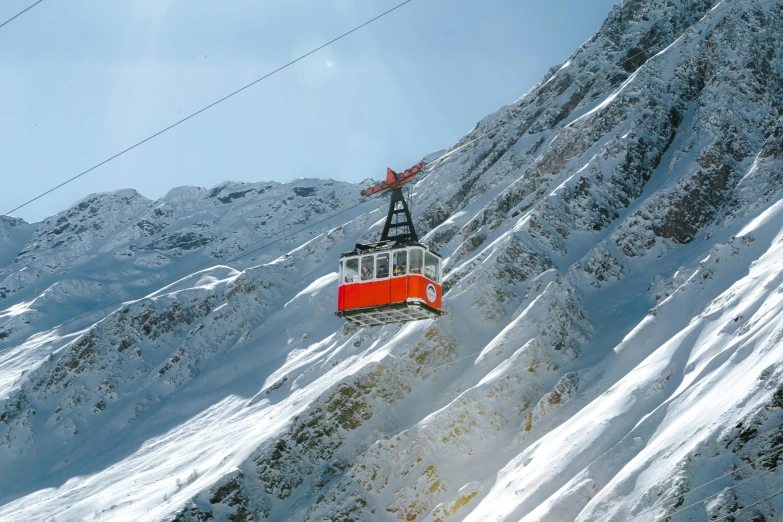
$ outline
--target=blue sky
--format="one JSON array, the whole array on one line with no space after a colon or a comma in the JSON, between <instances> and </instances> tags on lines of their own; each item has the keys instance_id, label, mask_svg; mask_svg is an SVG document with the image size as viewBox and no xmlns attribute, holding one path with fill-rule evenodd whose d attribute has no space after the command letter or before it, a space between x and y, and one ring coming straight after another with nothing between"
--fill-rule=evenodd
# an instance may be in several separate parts
<instances>
[{"instance_id":1,"label":"blue sky","mask_svg":"<svg viewBox=\"0 0 783 522\"><path fill-rule=\"evenodd\" d=\"M386 166L402 170L432 151L447 147L471 129L482 117L515 100L537 82L550 66L560 63L596 31L616 0L537 2L526 0L415 0L404 7L14 214L33 222L52 215L90 193L131 187L154 199L179 185L213 186L222 181L285 181L304 176L353 181L384 177ZM47 0L0 30L0 180L0 214L366 20L396 5L400 0L235 0L223 2L200 0ZM0 11L3 20L30 4L32 0L3 0Z\"/></svg>"}]
</instances>

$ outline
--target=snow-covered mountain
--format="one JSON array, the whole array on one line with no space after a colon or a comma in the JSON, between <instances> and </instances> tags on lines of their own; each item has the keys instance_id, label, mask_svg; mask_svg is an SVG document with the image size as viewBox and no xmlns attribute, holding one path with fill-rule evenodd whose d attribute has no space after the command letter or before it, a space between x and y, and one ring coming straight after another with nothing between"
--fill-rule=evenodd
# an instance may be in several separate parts
<instances>
[{"instance_id":1,"label":"snow-covered mountain","mask_svg":"<svg viewBox=\"0 0 783 522\"><path fill-rule=\"evenodd\" d=\"M783 0L625 0L616 6L596 35L521 98L483 120L417 182L413 191L417 230L446 258L446 316L433 321L360 329L334 317L337 258L357 241L378 237L386 212L384 200L359 200L360 185L315 180L177 188L157 202L130 190L94 195L40 224L2 217L0 233L0 519L236 521L531 521L778 520L783 512L783 495L752 505L783 490L778 464L783 454L783 86Z\"/></svg>"}]
</instances>

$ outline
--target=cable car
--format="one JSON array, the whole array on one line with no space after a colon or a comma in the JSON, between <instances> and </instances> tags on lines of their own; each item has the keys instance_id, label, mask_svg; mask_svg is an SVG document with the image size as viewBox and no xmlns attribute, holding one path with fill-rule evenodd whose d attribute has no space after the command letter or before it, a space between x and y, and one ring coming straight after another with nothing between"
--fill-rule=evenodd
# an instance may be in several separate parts
<instances>
[{"instance_id":1,"label":"cable car","mask_svg":"<svg viewBox=\"0 0 783 522\"><path fill-rule=\"evenodd\" d=\"M362 196L369 196L391 191L391 199L387 217L380 241L369 244L356 244L355 250L342 255L339 262L338 302L336 315L361 326L372 326L435 318L442 315L442 258L428 246L419 242L401 187L415 177L426 164L422 162L399 174L388 168L386 180L363 191Z\"/></svg>"}]
</instances>

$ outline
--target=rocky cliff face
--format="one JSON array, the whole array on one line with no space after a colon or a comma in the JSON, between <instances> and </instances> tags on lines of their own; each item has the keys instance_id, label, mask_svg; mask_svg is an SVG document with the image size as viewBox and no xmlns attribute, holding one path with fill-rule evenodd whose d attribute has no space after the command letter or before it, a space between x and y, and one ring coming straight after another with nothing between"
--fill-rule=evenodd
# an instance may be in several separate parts
<instances>
[{"instance_id":1,"label":"rocky cliff face","mask_svg":"<svg viewBox=\"0 0 783 522\"><path fill-rule=\"evenodd\" d=\"M464 147L429 168L414 188L416 227L445 257L446 316L434 321L360 330L333 317L337 257L358 239L378 236L385 213L383 200L354 206L360 186L311 179L290 184L224 184L209 190L186 186L153 203L130 190L94 196L37 225L5 218L0 229L0 273L0 399L0 466L19 471L0 477L0 515L9 519L268 520L527 520L702 520L731 515L736 520L776 520L783 508L782 496L740 511L777 491L783 379L778 363L783 353L783 3L779 1L627 1L617 4L597 34L520 99L484 119L453 148ZM317 216L315 225L238 260L233 253L271 243L259 240ZM155 291L47 332L59 322L158 283Z\"/></svg>"}]
</instances>

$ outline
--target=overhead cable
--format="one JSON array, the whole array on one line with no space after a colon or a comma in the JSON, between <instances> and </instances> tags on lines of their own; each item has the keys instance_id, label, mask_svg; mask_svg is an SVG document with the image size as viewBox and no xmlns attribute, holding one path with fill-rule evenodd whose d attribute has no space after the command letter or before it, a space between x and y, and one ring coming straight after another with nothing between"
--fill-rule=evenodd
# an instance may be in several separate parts
<instances>
[{"instance_id":1,"label":"overhead cable","mask_svg":"<svg viewBox=\"0 0 783 522\"><path fill-rule=\"evenodd\" d=\"M6 25L22 15L28 11L42 2L44 0L38 0L26 8L10 18L0 24L0 28L4 27Z\"/></svg>"},{"instance_id":2,"label":"overhead cable","mask_svg":"<svg viewBox=\"0 0 783 522\"><path fill-rule=\"evenodd\" d=\"M74 181L140 146L219 104L283 70L337 41L385 16L414 0L406 0L384 12L310 51L285 64L219 99L179 120L157 132L102 161L28 200L0 216L7 216L58 189Z\"/></svg>"}]
</instances>

